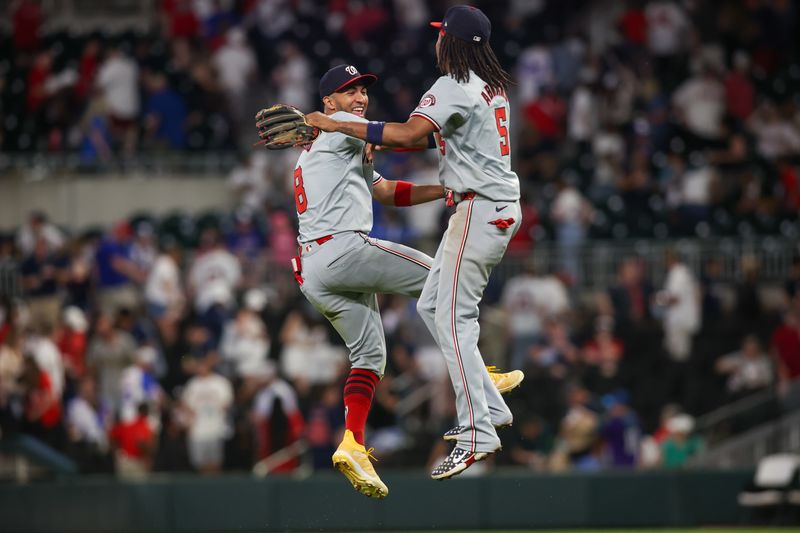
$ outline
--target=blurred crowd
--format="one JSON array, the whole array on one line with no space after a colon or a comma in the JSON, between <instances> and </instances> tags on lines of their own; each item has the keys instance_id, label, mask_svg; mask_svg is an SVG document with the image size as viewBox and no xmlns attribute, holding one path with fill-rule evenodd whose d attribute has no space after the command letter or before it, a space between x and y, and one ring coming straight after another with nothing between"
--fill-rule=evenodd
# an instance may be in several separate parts
<instances>
[{"instance_id":1,"label":"blurred crowd","mask_svg":"<svg viewBox=\"0 0 800 533\"><path fill-rule=\"evenodd\" d=\"M239 210L230 223L199 226L196 246L186 247L145 220L122 221L103 232L70 237L37 211L14 234L0 239L0 271L18 273L22 297L4 296L0 308L0 440L22 433L38 438L76 460L84 472L116 471L119 475L137 477L152 471L196 471L247 470L260 462L270 472L290 472L299 467L326 469L343 430L342 385L348 369L346 348L324 318L307 304L285 264L296 249L296 236L286 213L275 210L265 225ZM754 394L768 394L766 406L729 431L739 431L800 405L800 258L796 261L789 280L770 298L759 281L758 264L745 256L739 282L721 277L718 261L712 260L697 274L672 251L665 257L628 257L621 263L616 284L595 293L568 285L566 272L537 272L527 254L510 258L525 265L521 274L493 280L482 310L482 348L487 364L523 369L527 376L520 389L508 397L516 423L501 434L508 452L497 461L550 471L620 467L679 467L703 447L692 418ZM386 375L378 388L367 435L386 466L419 466L437 461L448 450L440 435L455 423L452 390L444 362L407 298L380 296L389 357ZM646 261L664 262L667 274L658 287L648 278Z\"/></svg>"},{"instance_id":2,"label":"blurred crowd","mask_svg":"<svg viewBox=\"0 0 800 533\"><path fill-rule=\"evenodd\" d=\"M800 203L800 119L796 95L800 86L796 3L789 0L708 1L678 0L569 0L551 3L538 0L475 1L493 20L492 47L518 82L512 91L514 164L522 180L528 220L538 219L528 237L557 239L565 252L565 269L576 279L581 275L574 253L587 238L698 236L780 234L793 239L800 236L797 214ZM381 79L371 90L370 116L376 119L404 120L437 75L433 52L434 35L426 23L440 17L451 2L414 0L162 0L152 12L151 31L104 32L46 31L47 15L37 0L15 0L10 5L11 34L0 36L0 144L7 153L75 153L86 169L117 169L140 154L236 152L255 142L251 120L254 111L277 100L308 110L318 107L315 89L319 78L332 64L351 63Z\"/></svg>"},{"instance_id":3,"label":"blurred crowd","mask_svg":"<svg viewBox=\"0 0 800 533\"><path fill-rule=\"evenodd\" d=\"M615 284L593 294L582 287L582 247L591 239L782 235L800 239L800 121L796 94L800 88L795 3L785 0L714 1L476 1L495 24L491 43L515 78L514 164L523 186L523 227L512 242L509 257L525 266L520 274L491 280L482 312L482 347L488 363L525 370L527 379L509 398L516 423L501 434L506 451L496 461L545 470L680 466L703 447L693 418L742 397L769 391L782 402L760 418L796 404L800 363L800 260L783 285L766 295L756 259L743 256L736 281L724 276L719 259L692 270L679 255L623 258ZM18 272L23 294L5 293L0 318L0 438L32 434L77 460L83 470L139 476L151 471L247 470L260 461L273 471L328 468L344 424L341 393L348 357L337 335L301 296L286 265L296 251L294 209L286 166L293 155L249 153L229 176L237 211L202 220L136 218L80 235L69 235L39 211L0 241L0 272ZM168 0L159 3L157 30L145 33L44 33L47 14L35 0L11 1L12 33L0 36L0 145L5 153L77 153L87 170L116 168L139 155L235 151L253 143L252 111L276 100L312 110L318 77L334 64L350 62L381 77L370 91L370 115L376 119L404 119L436 75L429 21L441 18L448 1ZM388 372L378 389L366 439L388 467L431 464L447 452L440 435L452 426L454 413L446 367L408 299L380 297L389 354ZM416 245L438 240L446 212L443 205L415 207L412 216L376 206L375 236ZM416 156L383 153L376 166L388 176L435 183L436 162ZM531 257L539 239L554 239L559 258L553 272L535 271ZM665 280L649 280L648 260L665 268Z\"/></svg>"}]
</instances>

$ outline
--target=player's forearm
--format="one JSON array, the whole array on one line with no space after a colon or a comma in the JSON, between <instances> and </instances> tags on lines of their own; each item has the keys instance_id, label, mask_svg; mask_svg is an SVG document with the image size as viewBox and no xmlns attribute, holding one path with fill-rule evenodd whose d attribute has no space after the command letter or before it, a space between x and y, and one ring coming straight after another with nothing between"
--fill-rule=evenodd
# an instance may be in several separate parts
<instances>
[{"instance_id":1,"label":"player's forearm","mask_svg":"<svg viewBox=\"0 0 800 533\"><path fill-rule=\"evenodd\" d=\"M414 185L411 190L410 205L416 205L442 199L445 197L445 188L439 185Z\"/></svg>"},{"instance_id":2,"label":"player's forearm","mask_svg":"<svg viewBox=\"0 0 800 533\"><path fill-rule=\"evenodd\" d=\"M416 132L405 124L397 123L386 123L383 127L381 140L378 144L385 146L412 148L428 148L427 132L421 135ZM370 142L374 141L368 137L368 123L352 122L337 122L336 131L352 137L358 138Z\"/></svg>"}]
</instances>

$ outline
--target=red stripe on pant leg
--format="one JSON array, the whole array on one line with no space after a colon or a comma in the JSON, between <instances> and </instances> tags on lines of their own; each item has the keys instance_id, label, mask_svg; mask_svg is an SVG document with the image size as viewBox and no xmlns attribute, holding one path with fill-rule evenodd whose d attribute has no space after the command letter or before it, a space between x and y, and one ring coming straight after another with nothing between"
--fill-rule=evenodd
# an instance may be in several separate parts
<instances>
[{"instance_id":1,"label":"red stripe on pant leg","mask_svg":"<svg viewBox=\"0 0 800 533\"><path fill-rule=\"evenodd\" d=\"M470 452L474 452L476 444L476 431L474 425L474 417L470 394L466 380L457 337L455 314L459 272L469 228L471 217L471 212L474 199L470 199L467 214L465 229L458 255L454 275L453 292L451 310L451 323L456 359L458 363L467 400L470 420L471 434L471 445Z\"/></svg>"},{"instance_id":2,"label":"red stripe on pant leg","mask_svg":"<svg viewBox=\"0 0 800 533\"><path fill-rule=\"evenodd\" d=\"M375 246L382 250L408 260L428 270L431 270L432 266L426 264L414 258L396 250L383 246L379 244L375 241L370 241L365 239L367 243Z\"/></svg>"}]
</instances>

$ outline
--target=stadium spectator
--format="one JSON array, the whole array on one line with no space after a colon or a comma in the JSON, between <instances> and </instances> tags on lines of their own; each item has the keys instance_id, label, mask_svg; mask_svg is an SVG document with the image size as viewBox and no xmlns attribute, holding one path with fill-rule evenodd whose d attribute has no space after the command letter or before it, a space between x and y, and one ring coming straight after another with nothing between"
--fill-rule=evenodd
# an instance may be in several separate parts
<instances>
[{"instance_id":1,"label":"stadium spectator","mask_svg":"<svg viewBox=\"0 0 800 533\"><path fill-rule=\"evenodd\" d=\"M744 339L740 350L726 355L716 361L715 368L718 373L727 376L726 388L731 400L735 400L758 391L766 389L773 383L773 373L772 362L763 350L757 337L753 335L748 335Z\"/></svg>"},{"instance_id":2,"label":"stadium spectator","mask_svg":"<svg viewBox=\"0 0 800 533\"><path fill-rule=\"evenodd\" d=\"M701 318L699 304L699 295L696 281L692 273L675 252L669 252L666 257L666 263L668 271L667 276L663 290L656 294L656 305L660 307L663 314L664 338L665 348L673 361L684 362L690 357L692 338L701 325Z\"/></svg>"},{"instance_id":3,"label":"stadium spectator","mask_svg":"<svg viewBox=\"0 0 800 533\"><path fill-rule=\"evenodd\" d=\"M556 225L556 238L559 249L560 264L562 269L569 277L570 283L576 283L582 281L581 249L586 236L586 227L593 217L593 209L573 183L563 180L559 183L559 191L554 201L552 209L552 216Z\"/></svg>"},{"instance_id":4,"label":"stadium spectator","mask_svg":"<svg viewBox=\"0 0 800 533\"><path fill-rule=\"evenodd\" d=\"M331 384L339 374L340 366L345 363L345 353L338 347L330 346L327 329L321 324L308 316L308 312L304 308L302 311L294 310L289 313L280 332L280 337L283 348L280 358L280 368L282 372L292 383L301 395L308 393L310 386L318 384Z\"/></svg>"},{"instance_id":5,"label":"stadium spectator","mask_svg":"<svg viewBox=\"0 0 800 533\"><path fill-rule=\"evenodd\" d=\"M158 255L158 251L155 240L154 227L148 222L141 222L134 229L134 237L130 247L130 259L138 271L144 276L151 271Z\"/></svg>"},{"instance_id":6,"label":"stadium spectator","mask_svg":"<svg viewBox=\"0 0 800 533\"><path fill-rule=\"evenodd\" d=\"M121 144L123 155L130 157L136 148L138 115L140 111L139 85L139 69L136 63L129 57L125 53L119 45L113 45L107 50L105 58L98 71L96 78L96 86L108 110L110 125L110 130L116 143Z\"/></svg>"},{"instance_id":7,"label":"stadium spectator","mask_svg":"<svg viewBox=\"0 0 800 533\"><path fill-rule=\"evenodd\" d=\"M542 472L547 470L549 455L553 447L553 435L548 429L545 421L536 415L529 415L516 425L520 428L514 434L515 439L510 448L511 459L516 464L525 466L535 471Z\"/></svg>"},{"instance_id":8,"label":"stadium spectator","mask_svg":"<svg viewBox=\"0 0 800 533\"><path fill-rule=\"evenodd\" d=\"M98 288L97 295L100 312L113 314L122 309L136 309L139 304L139 295L134 284L143 281L143 274L131 259L131 249L132 227L128 222L124 221L116 224L113 229L98 245L95 255L95 270Z\"/></svg>"},{"instance_id":9,"label":"stadium spectator","mask_svg":"<svg viewBox=\"0 0 800 533\"><path fill-rule=\"evenodd\" d=\"M148 315L155 320L161 336L166 344L174 343L178 334L177 326L186 302L179 267L181 251L175 242L170 241L163 244L160 252L148 274L144 286L144 299Z\"/></svg>"},{"instance_id":10,"label":"stadium spectator","mask_svg":"<svg viewBox=\"0 0 800 533\"><path fill-rule=\"evenodd\" d=\"M784 313L783 321L773 332L771 338L771 346L777 369L779 390L784 396L790 393L794 395L800 381L800 318L796 310L790 309Z\"/></svg>"},{"instance_id":11,"label":"stadium spectator","mask_svg":"<svg viewBox=\"0 0 800 533\"><path fill-rule=\"evenodd\" d=\"M219 74L219 81L232 108L232 114L236 125L242 130L247 117L246 96L248 89L256 78L257 61L254 52L247 44L245 34L241 28L236 27L227 31L225 43L215 51L211 59L212 64Z\"/></svg>"},{"instance_id":12,"label":"stadium spectator","mask_svg":"<svg viewBox=\"0 0 800 533\"><path fill-rule=\"evenodd\" d=\"M119 330L114 324L113 317L108 314L100 314L95 325L95 330L88 348L87 363L97 379L101 404L103 408L115 413L120 406L121 394L121 376L123 371L135 354L136 346L132 337L126 332Z\"/></svg>"},{"instance_id":13,"label":"stadium spectator","mask_svg":"<svg viewBox=\"0 0 800 533\"><path fill-rule=\"evenodd\" d=\"M668 435L661 443L661 451L662 467L670 469L680 468L686 465L687 461L693 456L700 452L703 448L702 441L696 436L691 435L694 429L694 419L690 416L686 414L678 414L669 419L666 424Z\"/></svg>"},{"instance_id":14,"label":"stadium spectator","mask_svg":"<svg viewBox=\"0 0 800 533\"><path fill-rule=\"evenodd\" d=\"M193 297L195 310L210 329L215 338L219 338L223 324L227 320L228 314L234 303L235 291L240 285L242 276L241 267L236 257L224 248L220 239L218 229L208 228L203 231L200 241L200 246L190 268L188 276L188 285L190 293Z\"/></svg>"},{"instance_id":15,"label":"stadium spectator","mask_svg":"<svg viewBox=\"0 0 800 533\"><path fill-rule=\"evenodd\" d=\"M742 50L738 50L734 53L733 60L733 69L728 74L725 80L727 111L733 116L742 121L746 121L755 108L755 88L751 79L750 66L750 58L747 53Z\"/></svg>"},{"instance_id":16,"label":"stadium spectator","mask_svg":"<svg viewBox=\"0 0 800 533\"><path fill-rule=\"evenodd\" d=\"M569 311L570 305L569 298L563 283L555 276L537 276L533 260L528 260L523 273L508 280L505 285L501 299L502 304L507 316L507 327L511 345L509 368L521 368L524 364L531 346L544 337L544 326L546 321L560 318Z\"/></svg>"},{"instance_id":17,"label":"stadium spectator","mask_svg":"<svg viewBox=\"0 0 800 533\"><path fill-rule=\"evenodd\" d=\"M37 0L13 0L7 7L10 19L12 22L12 40L15 50L26 53L34 52L39 49L41 41L40 31L44 18L40 4Z\"/></svg>"},{"instance_id":18,"label":"stadium spectator","mask_svg":"<svg viewBox=\"0 0 800 533\"><path fill-rule=\"evenodd\" d=\"M150 423L148 407L145 403L138 407L135 418L130 421L117 421L112 427L109 434L109 439L114 448L115 466L116 474L123 479L137 480L146 477L151 470L154 455L156 451L156 435Z\"/></svg>"},{"instance_id":19,"label":"stadium spectator","mask_svg":"<svg viewBox=\"0 0 800 533\"><path fill-rule=\"evenodd\" d=\"M615 467L633 467L637 465L642 434L638 418L629 405L628 393L623 390L619 390L603 396L602 401L605 412L605 418L599 430L607 449L609 464Z\"/></svg>"},{"instance_id":20,"label":"stadium spectator","mask_svg":"<svg viewBox=\"0 0 800 533\"><path fill-rule=\"evenodd\" d=\"M95 379L87 376L83 378L78 382L76 395L67 404L65 423L68 437L71 443L71 450L83 472L91 472L104 471L106 467L106 457L109 450L108 434L110 418L107 412L102 410L97 395Z\"/></svg>"},{"instance_id":21,"label":"stadium spectator","mask_svg":"<svg viewBox=\"0 0 800 533\"><path fill-rule=\"evenodd\" d=\"M270 349L270 340L264 324L258 313L262 311L266 303L266 297L262 291L251 289L245 295L244 304L237 312L236 316L225 324L220 345L221 360L229 366L230 370L228 375L243 380L244 389L249 392L248 397L252 396L256 389L267 372L270 362L266 359Z\"/></svg>"},{"instance_id":22,"label":"stadium spectator","mask_svg":"<svg viewBox=\"0 0 800 533\"><path fill-rule=\"evenodd\" d=\"M65 243L65 238L63 232L55 225L49 221L46 213L39 211L35 211L29 214L28 222L20 226L16 236L16 244L20 253L24 256L28 256L34 253L37 243L43 239L49 253L55 253L62 249Z\"/></svg>"},{"instance_id":23,"label":"stadium spectator","mask_svg":"<svg viewBox=\"0 0 800 533\"><path fill-rule=\"evenodd\" d=\"M146 143L156 149L176 149L183 148L186 144L186 124L187 112L186 105L183 99L170 85L166 76L159 71L149 70L143 76L144 83L148 96L144 108L144 138Z\"/></svg>"},{"instance_id":24,"label":"stadium spectator","mask_svg":"<svg viewBox=\"0 0 800 533\"><path fill-rule=\"evenodd\" d=\"M673 104L680 121L697 139L698 147L703 147L706 143L718 139L721 132L722 121L725 111L725 89L715 73L710 66L704 66L701 72L683 82L676 90L673 96Z\"/></svg>"},{"instance_id":25,"label":"stadium spectator","mask_svg":"<svg viewBox=\"0 0 800 533\"><path fill-rule=\"evenodd\" d=\"M265 202L273 191L272 185L267 176L267 168L268 160L265 154L257 152L249 152L240 159L240 164L233 169L228 177L228 185L234 192L239 207L252 213L256 213L263 208Z\"/></svg>"},{"instance_id":26,"label":"stadium spectator","mask_svg":"<svg viewBox=\"0 0 800 533\"><path fill-rule=\"evenodd\" d=\"M63 430L61 425L62 409L60 394L55 389L48 373L41 369L33 357L25 357L22 376L25 397L24 406L24 418L22 426L23 431L39 438L51 446L58 448L63 445Z\"/></svg>"},{"instance_id":27,"label":"stadium spectator","mask_svg":"<svg viewBox=\"0 0 800 533\"><path fill-rule=\"evenodd\" d=\"M62 356L67 381L71 384L75 384L83 378L86 373L86 355L88 343L88 321L83 311L76 307L68 307L63 310L61 324L56 333L55 343Z\"/></svg>"},{"instance_id":28,"label":"stadium spectator","mask_svg":"<svg viewBox=\"0 0 800 533\"><path fill-rule=\"evenodd\" d=\"M188 414L188 450L191 463L196 470L203 474L217 473L221 470L224 462L224 441L231 435L228 421L229 411L233 401L233 390L231 384L227 379L212 371L213 361L206 359L196 361L196 375L189 380L181 396L181 401Z\"/></svg>"},{"instance_id":29,"label":"stadium spectator","mask_svg":"<svg viewBox=\"0 0 800 533\"><path fill-rule=\"evenodd\" d=\"M193 9L192 0L163 0L161 3L161 9L162 29L171 39L190 38L197 36L200 32L200 22Z\"/></svg>"},{"instance_id":30,"label":"stadium spectator","mask_svg":"<svg viewBox=\"0 0 800 533\"><path fill-rule=\"evenodd\" d=\"M50 388L55 396L60 400L65 388L65 373L62 355L54 341L55 337L55 329L53 325L46 324L30 332L25 339L25 350L29 357L36 361L38 369L47 375Z\"/></svg>"},{"instance_id":31,"label":"stadium spectator","mask_svg":"<svg viewBox=\"0 0 800 533\"><path fill-rule=\"evenodd\" d=\"M690 22L683 8L677 3L667 0L659 0L648 3L645 9L645 13L647 21L648 47L655 60L655 67L664 88L673 89L677 84L677 80L681 74L681 55L686 51L687 36L690 29Z\"/></svg>"},{"instance_id":32,"label":"stadium spectator","mask_svg":"<svg viewBox=\"0 0 800 533\"><path fill-rule=\"evenodd\" d=\"M312 405L309 411L305 435L309 445L311 457L311 465L314 470L330 470L332 465L330 458L341 440L341 436L344 430L345 421L344 414L341 408L342 403L341 388L338 384L324 387L320 393L320 400Z\"/></svg>"},{"instance_id":33,"label":"stadium spectator","mask_svg":"<svg viewBox=\"0 0 800 533\"><path fill-rule=\"evenodd\" d=\"M60 286L64 281L66 265L63 258L50 251L45 240L41 237L36 243L32 254L25 258L21 266L22 280L29 307L31 327L36 328L47 326L54 327L58 320L61 308Z\"/></svg>"},{"instance_id":34,"label":"stadium spectator","mask_svg":"<svg viewBox=\"0 0 800 533\"><path fill-rule=\"evenodd\" d=\"M258 459L266 459L277 451L282 450L298 441L304 429L305 422L299 408L298 398L293 388L284 380L274 377L274 365L270 364L268 373L269 381L261 388L253 401L252 418L255 429ZM272 472L290 472L296 469L300 463L298 457L289 457L285 460L274 465Z\"/></svg>"},{"instance_id":35,"label":"stadium spectator","mask_svg":"<svg viewBox=\"0 0 800 533\"><path fill-rule=\"evenodd\" d=\"M755 136L757 150L760 155L769 160L775 160L800 154L800 133L797 128L787 116L778 109L775 103L766 100L760 104L748 119L748 126Z\"/></svg>"},{"instance_id":36,"label":"stadium spectator","mask_svg":"<svg viewBox=\"0 0 800 533\"><path fill-rule=\"evenodd\" d=\"M151 346L141 346L136 350L132 359L132 364L124 369L121 374L119 387L120 393L120 419L124 422L129 422L136 418L139 406L143 404L148 406L150 426L157 429L161 419L161 405L163 401L163 392L154 373L154 367L157 357L157 351Z\"/></svg>"},{"instance_id":37,"label":"stadium spectator","mask_svg":"<svg viewBox=\"0 0 800 533\"><path fill-rule=\"evenodd\" d=\"M578 384L571 384L568 393L568 409L560 423L558 436L559 442L556 446L556 452L559 456L556 460L557 465L572 466L579 469L590 468L589 464L594 460L593 454L595 450L600 422L597 413L590 408L591 394L582 386Z\"/></svg>"},{"instance_id":38,"label":"stadium spectator","mask_svg":"<svg viewBox=\"0 0 800 533\"><path fill-rule=\"evenodd\" d=\"M0 342L0 420L11 417L12 404L20 398L23 392L22 384L20 382L25 366L22 335L16 331L10 330Z\"/></svg>"}]
</instances>

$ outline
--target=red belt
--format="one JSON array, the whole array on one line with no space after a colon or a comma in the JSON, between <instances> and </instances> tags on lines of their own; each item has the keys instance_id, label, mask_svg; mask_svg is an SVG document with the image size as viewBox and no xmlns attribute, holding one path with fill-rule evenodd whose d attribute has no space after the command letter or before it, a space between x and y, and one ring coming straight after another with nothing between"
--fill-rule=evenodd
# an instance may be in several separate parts
<instances>
[{"instance_id":1,"label":"red belt","mask_svg":"<svg viewBox=\"0 0 800 533\"><path fill-rule=\"evenodd\" d=\"M330 240L333 238L333 235L328 235L315 240L314 242L315 242L319 245L321 245Z\"/></svg>"},{"instance_id":2,"label":"red belt","mask_svg":"<svg viewBox=\"0 0 800 533\"><path fill-rule=\"evenodd\" d=\"M456 205L460 202L473 199L476 195L476 192L470 191L463 193L458 193L451 190L447 190L445 200L446 206L450 207Z\"/></svg>"}]
</instances>

